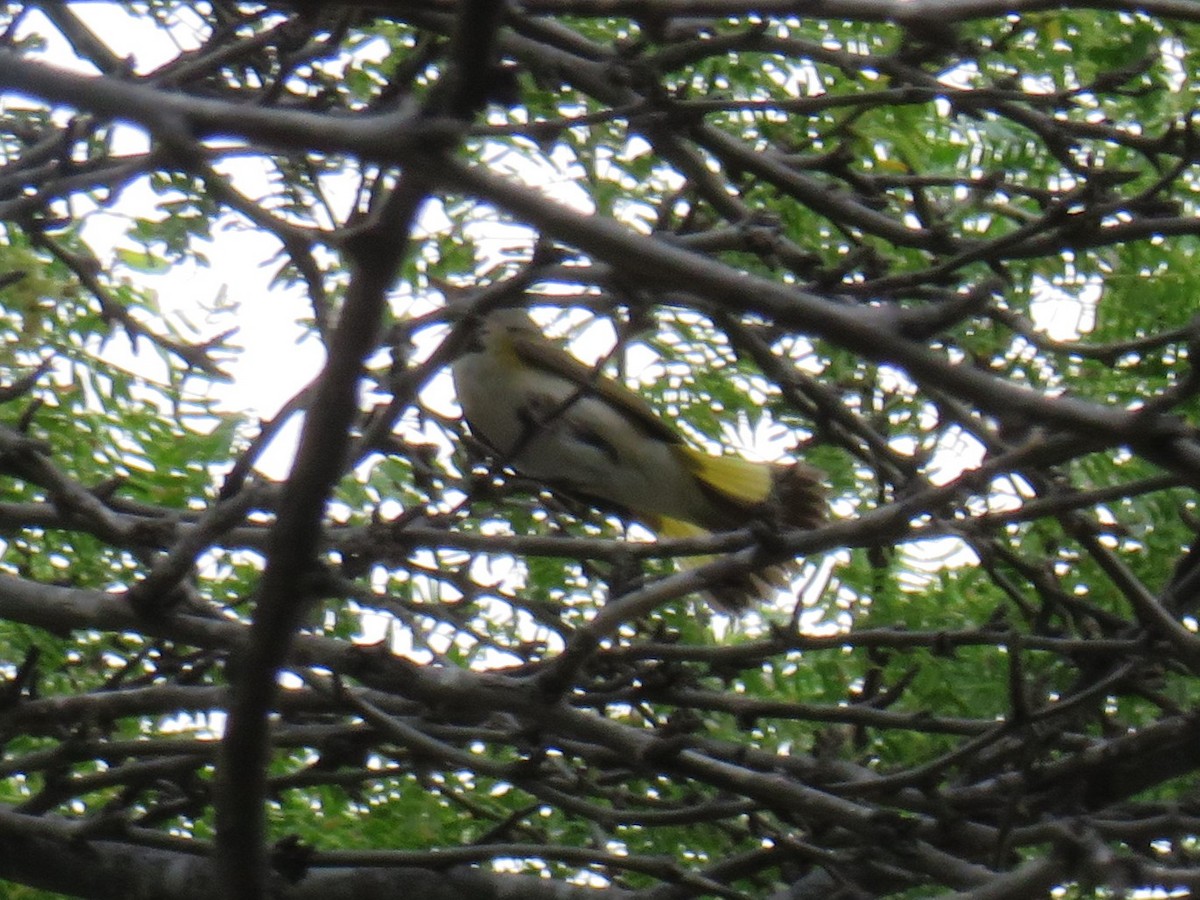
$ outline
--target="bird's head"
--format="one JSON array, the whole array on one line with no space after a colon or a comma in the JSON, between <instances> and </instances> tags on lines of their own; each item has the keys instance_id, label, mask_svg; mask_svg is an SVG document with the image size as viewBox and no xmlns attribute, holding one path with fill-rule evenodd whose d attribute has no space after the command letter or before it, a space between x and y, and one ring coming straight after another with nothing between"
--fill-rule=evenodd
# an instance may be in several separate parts
<instances>
[{"instance_id":1,"label":"bird's head","mask_svg":"<svg viewBox=\"0 0 1200 900\"><path fill-rule=\"evenodd\" d=\"M544 339L542 332L530 318L525 308L504 308L488 313L476 323L468 342L468 352L506 352L511 348L514 341L520 338Z\"/></svg>"}]
</instances>

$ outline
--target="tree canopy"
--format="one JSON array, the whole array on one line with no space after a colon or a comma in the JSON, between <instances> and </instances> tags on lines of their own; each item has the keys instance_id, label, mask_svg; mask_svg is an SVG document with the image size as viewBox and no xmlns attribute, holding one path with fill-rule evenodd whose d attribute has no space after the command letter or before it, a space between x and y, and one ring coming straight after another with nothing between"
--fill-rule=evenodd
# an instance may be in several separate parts
<instances>
[{"instance_id":1,"label":"tree canopy","mask_svg":"<svg viewBox=\"0 0 1200 900\"><path fill-rule=\"evenodd\" d=\"M582 0L235 3L146 2L127 4L8 3L0 16L0 768L0 874L12 897L171 898L778 898L1109 896L1200 887L1200 719L1196 486L1200 483L1196 278L1200 8L1189 0L822 0ZM672 539L507 470L459 420L446 371L481 314L526 304L549 335L637 391L695 447L763 459L803 459L826 474L832 517L812 531L749 528L705 538ZM800 557L796 582L740 617L706 608L705 584ZM272 365L231 379L249 321L280 340ZM268 385L292 395L263 421L241 413ZM287 350L294 333L323 350L312 381ZM230 279L222 297L187 297L189 271ZM263 460L301 422L285 475ZM269 270L270 291L235 280L234 265Z\"/></svg>"}]
</instances>

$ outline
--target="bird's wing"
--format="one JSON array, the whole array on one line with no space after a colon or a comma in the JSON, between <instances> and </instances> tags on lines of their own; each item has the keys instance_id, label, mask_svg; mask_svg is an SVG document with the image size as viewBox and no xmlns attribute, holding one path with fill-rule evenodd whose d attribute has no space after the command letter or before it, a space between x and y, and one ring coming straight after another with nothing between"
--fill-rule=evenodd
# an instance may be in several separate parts
<instances>
[{"instance_id":1,"label":"bird's wing","mask_svg":"<svg viewBox=\"0 0 1200 900\"><path fill-rule=\"evenodd\" d=\"M682 438L655 413L654 409L641 397L621 384L586 365L539 334L510 333L509 337L513 350L521 361L532 367L550 372L577 385L584 391L601 398L628 417L631 421L649 435L670 444L682 444Z\"/></svg>"}]
</instances>

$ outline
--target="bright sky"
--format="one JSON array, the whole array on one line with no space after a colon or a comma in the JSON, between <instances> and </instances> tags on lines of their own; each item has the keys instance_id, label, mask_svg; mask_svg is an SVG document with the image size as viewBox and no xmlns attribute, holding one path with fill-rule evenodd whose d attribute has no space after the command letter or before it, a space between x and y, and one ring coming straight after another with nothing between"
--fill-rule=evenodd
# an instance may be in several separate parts
<instances>
[{"instance_id":1,"label":"bright sky","mask_svg":"<svg viewBox=\"0 0 1200 900\"><path fill-rule=\"evenodd\" d=\"M163 314L181 328L184 335L197 342L236 326L239 330L229 343L244 349L225 364L233 381L213 388L222 407L268 417L316 375L324 358L318 341L307 339L296 321L310 312L301 291L270 290L269 281L280 262L278 241L228 215L215 230L213 243L202 249L212 265L180 264L160 274L130 273L131 280L156 292ZM170 41L165 40L161 27L146 16L135 14L116 4L74 4L71 9L109 43L115 53L130 58L138 71L152 70L198 43L191 24L182 21ZM117 249L140 250L123 236L133 217L152 209L157 198L141 180L127 188L113 205L100 209L77 203L74 210L83 223L83 235L102 262L117 270ZM37 34L46 42L45 59L57 65L95 75L91 67L81 66L52 26L36 11L24 19L22 34ZM161 368L151 351L133 355L123 333L107 344L105 356L110 361L152 378L161 378ZM263 459L262 469L275 478L286 474L299 424L295 421ZM147 146L144 134L135 128L122 128L116 134L117 151L140 152ZM253 178L252 163L247 163L248 177Z\"/></svg>"}]
</instances>

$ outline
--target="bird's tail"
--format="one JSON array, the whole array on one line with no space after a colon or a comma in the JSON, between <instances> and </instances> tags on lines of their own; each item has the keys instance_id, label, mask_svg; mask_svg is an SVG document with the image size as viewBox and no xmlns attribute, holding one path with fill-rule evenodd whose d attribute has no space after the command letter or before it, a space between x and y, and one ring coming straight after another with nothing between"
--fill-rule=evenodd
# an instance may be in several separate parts
<instances>
[{"instance_id":1,"label":"bird's tail","mask_svg":"<svg viewBox=\"0 0 1200 900\"><path fill-rule=\"evenodd\" d=\"M817 469L800 461L789 464L772 464L772 489L769 503L783 524L791 528L810 529L816 528L825 523L828 517L828 497L823 474Z\"/></svg>"},{"instance_id":2,"label":"bird's tail","mask_svg":"<svg viewBox=\"0 0 1200 900\"><path fill-rule=\"evenodd\" d=\"M768 463L751 461L733 456L713 457L691 447L683 449L693 475L715 501L708 521L702 522L711 530L729 530L745 526L754 521L773 523L783 527L808 529L818 527L827 518L827 498L823 475L819 470L803 462L785 463Z\"/></svg>"},{"instance_id":3,"label":"bird's tail","mask_svg":"<svg viewBox=\"0 0 1200 900\"><path fill-rule=\"evenodd\" d=\"M799 569L800 560L791 560L711 584L701 593L705 600L720 611L736 615L761 602L775 592L787 588ZM678 520L663 518L659 524L659 535L668 538L686 538L707 536L712 533L699 526ZM706 555L686 558L681 565L690 568L695 568L712 561L714 557Z\"/></svg>"},{"instance_id":4,"label":"bird's tail","mask_svg":"<svg viewBox=\"0 0 1200 900\"><path fill-rule=\"evenodd\" d=\"M689 538L710 536L711 532L703 527L681 520L663 517L656 523L659 536L665 538ZM741 597L726 597L725 589L713 587L702 592L705 600L724 612L737 613L748 607L753 600ZM696 568L714 560L713 556L705 555L685 558L679 562L685 568Z\"/></svg>"},{"instance_id":5,"label":"bird's tail","mask_svg":"<svg viewBox=\"0 0 1200 900\"><path fill-rule=\"evenodd\" d=\"M721 525L728 528L743 527L751 523L780 530L793 528L810 529L818 527L826 521L828 512L827 492L820 471L802 462L786 464L753 462L731 456L710 457L697 451L692 460L696 477L723 500ZM788 587L800 568L800 560L790 560L710 586L704 593L706 600L724 611L738 613L778 591ZM660 536L670 538L702 537L710 534L712 530L693 523L665 517L656 522ZM690 558L684 565L696 567L712 560L711 556Z\"/></svg>"}]
</instances>

